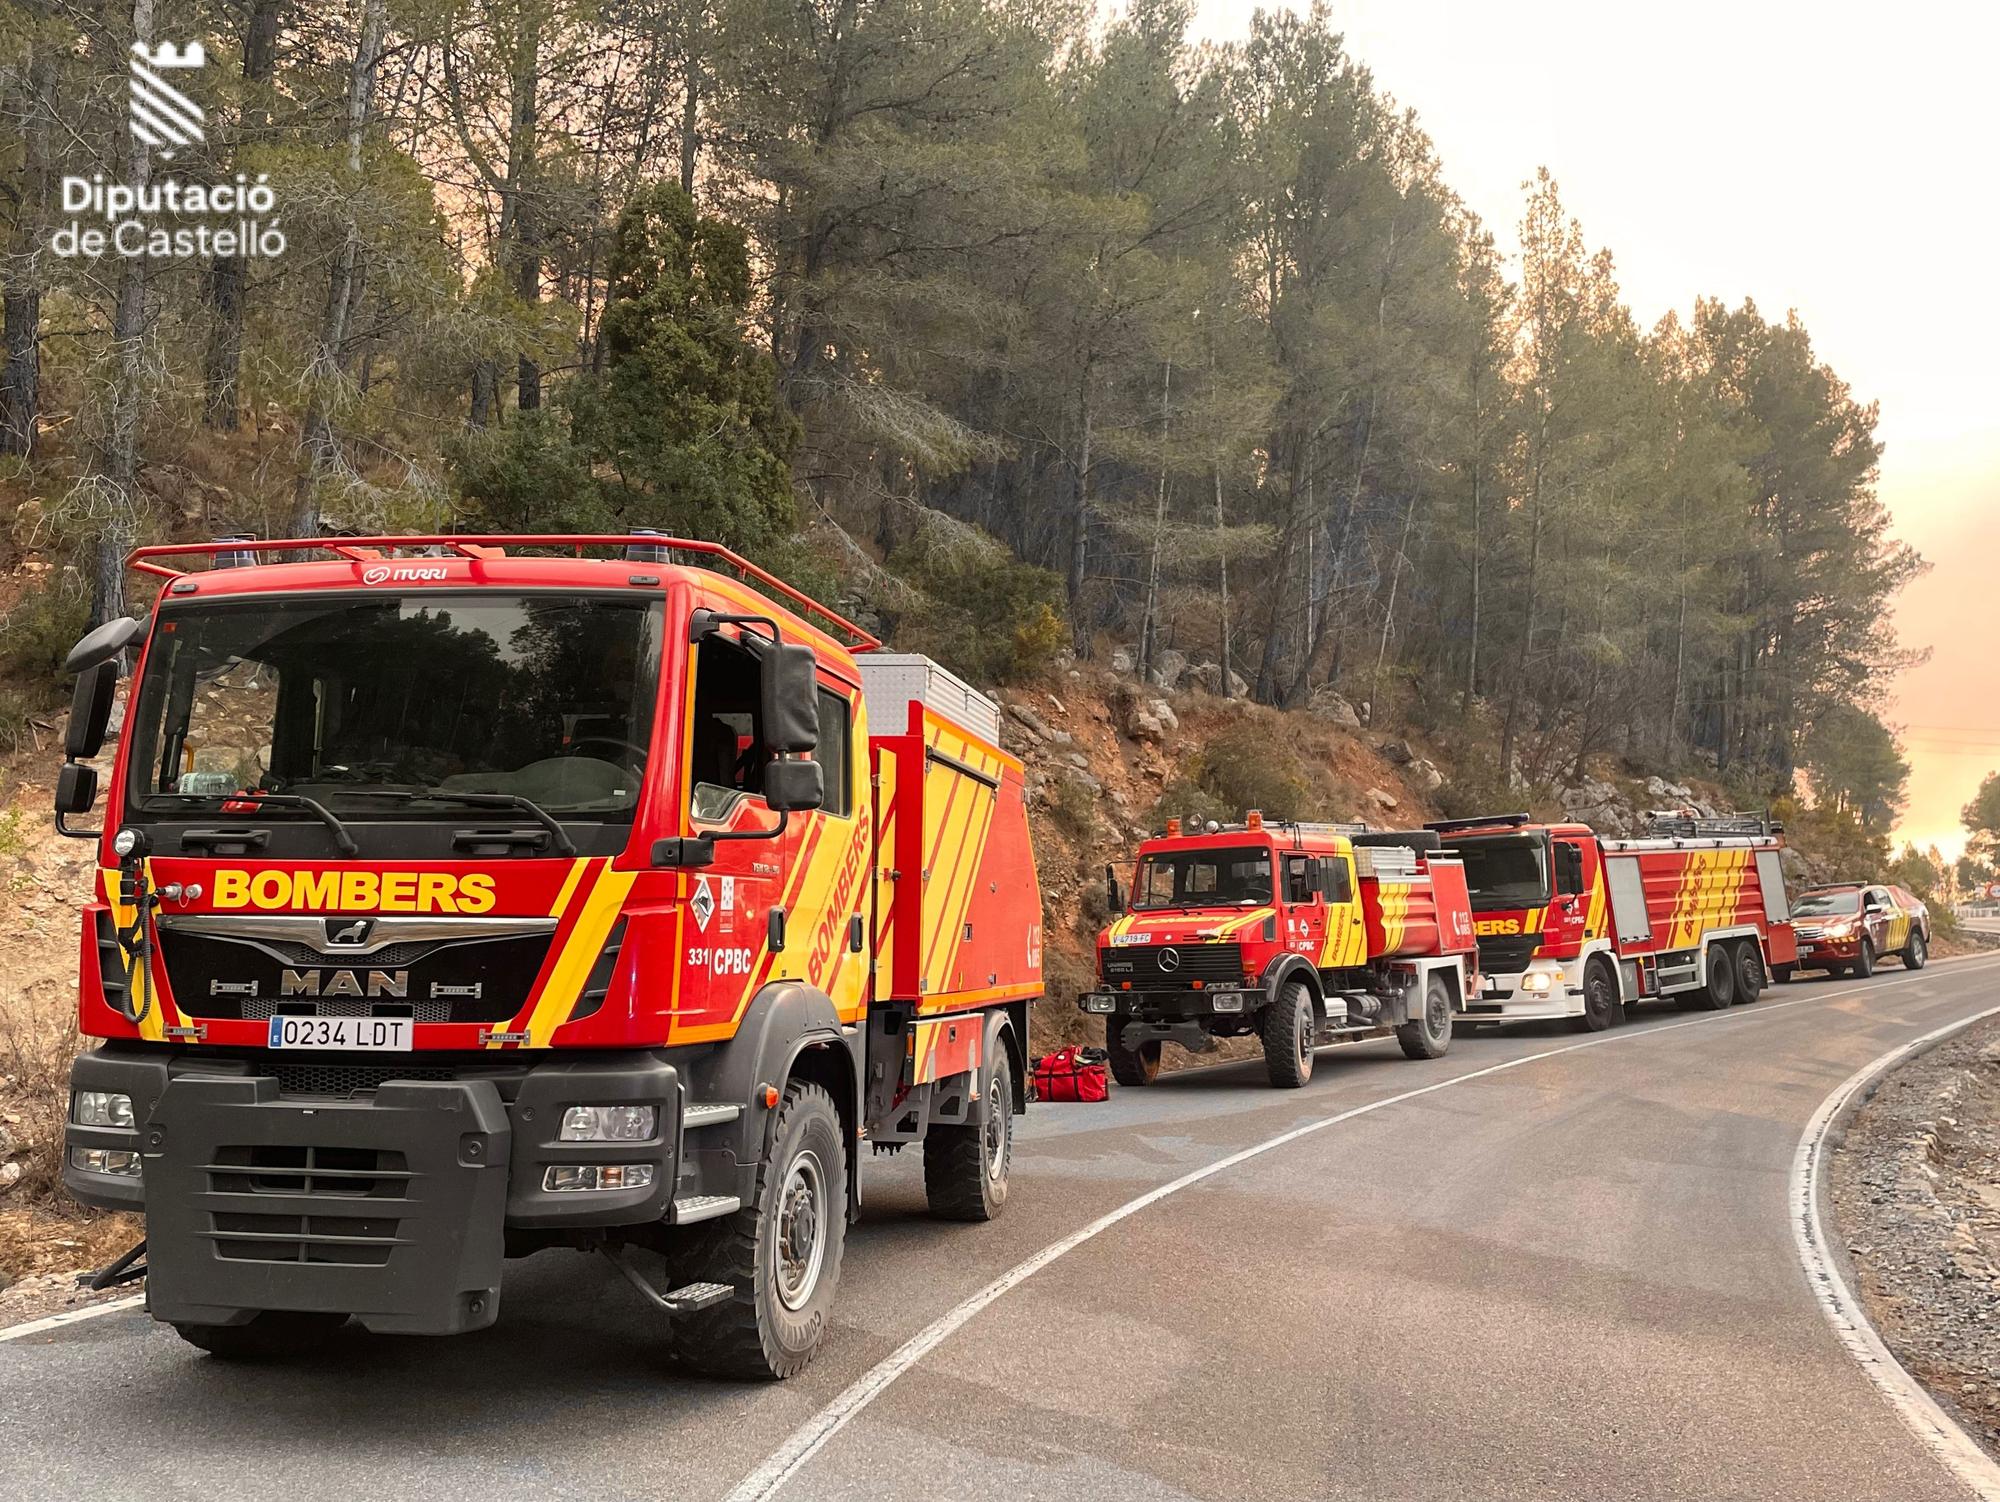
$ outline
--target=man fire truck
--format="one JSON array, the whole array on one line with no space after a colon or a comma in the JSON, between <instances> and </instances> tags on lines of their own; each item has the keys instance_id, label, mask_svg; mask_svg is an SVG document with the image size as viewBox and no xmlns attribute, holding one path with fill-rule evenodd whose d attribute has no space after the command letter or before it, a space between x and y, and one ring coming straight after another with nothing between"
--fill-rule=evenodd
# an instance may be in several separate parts
<instances>
[{"instance_id":1,"label":"man fire truck","mask_svg":"<svg viewBox=\"0 0 2000 1502\"><path fill-rule=\"evenodd\" d=\"M554 1246L603 1251L672 1323L672 1348L698 1370L775 1378L800 1370L822 1339L860 1186L857 1149L921 1142L931 1209L948 1218L989 1219L1007 1199L1013 1114L1021 1110L1027 1003L1041 992L1040 912L1017 762L997 749L998 709L923 658L883 654L864 632L718 546L656 537L586 536L237 541L140 549L132 565L167 581L149 622L114 619L70 654L80 677L56 802L59 828L100 841L99 891L83 915L80 1027L104 1042L73 1065L64 1181L84 1202L146 1214L149 1310L218 1356L300 1347L351 1318L373 1332L456 1333L493 1323L504 1258ZM122 654L144 640L99 832L68 827L91 808Z\"/></svg>"},{"instance_id":2,"label":"man fire truck","mask_svg":"<svg viewBox=\"0 0 2000 1502\"><path fill-rule=\"evenodd\" d=\"M1439 1058L1449 1046L1454 1016L1475 991L1474 926L1462 868L1427 832L1367 833L1362 826L1266 822L1253 810L1244 823L1184 833L1179 820L1138 849L1127 912L1098 936L1098 988L1078 1000L1084 1012L1104 1015L1111 1071L1124 1086L1146 1085L1156 1078L1165 1041L1198 1053L1212 1050L1218 1037L1258 1035L1272 1085L1296 1089L1310 1078L1316 1046L1392 1032L1410 1058ZM1114 870L1106 872L1113 911L1126 910Z\"/></svg>"},{"instance_id":3,"label":"man fire truck","mask_svg":"<svg viewBox=\"0 0 2000 1502\"><path fill-rule=\"evenodd\" d=\"M1538 824L1525 813L1441 821L1427 825L1463 863L1476 922L1483 987L1467 1008L1467 1020L1512 1021L1568 1017L1584 1031L1599 1031L1623 1020L1627 1004L1665 996L1718 1009L1756 1000L1772 974L1788 975L1796 955L1780 861L1782 828L1760 815L1707 816L1670 812L1649 814L1642 838L1603 838L1581 823Z\"/></svg>"}]
</instances>

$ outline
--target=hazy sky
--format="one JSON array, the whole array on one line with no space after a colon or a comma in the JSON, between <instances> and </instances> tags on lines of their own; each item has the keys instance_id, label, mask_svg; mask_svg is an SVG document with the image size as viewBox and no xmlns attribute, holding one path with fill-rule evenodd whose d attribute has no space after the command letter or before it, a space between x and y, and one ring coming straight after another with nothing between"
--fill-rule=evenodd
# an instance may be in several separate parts
<instances>
[{"instance_id":1,"label":"hazy sky","mask_svg":"<svg viewBox=\"0 0 2000 1502\"><path fill-rule=\"evenodd\" d=\"M1692 0L1667 8L1578 0L1336 0L1330 11L1353 52L1400 103L1416 108L1458 193L1511 245L1522 202L1521 184L1546 163L1591 243L1613 249L1625 293L1643 325L1703 294L1754 300L1769 317L1797 308L1819 351L1863 399L1881 402L1882 492L1900 534L1935 566L1901 598L1897 620L1905 644L1930 648L1930 662L1883 686L1879 709L1902 734L1914 771L1901 834L1958 851L1958 811L1988 769L2000 768L2000 575L2000 309L1994 190L2000 7L1920 0L1868 5ZM1202 0L1198 28L1217 40L1241 36L1253 7L1249 0Z\"/></svg>"}]
</instances>

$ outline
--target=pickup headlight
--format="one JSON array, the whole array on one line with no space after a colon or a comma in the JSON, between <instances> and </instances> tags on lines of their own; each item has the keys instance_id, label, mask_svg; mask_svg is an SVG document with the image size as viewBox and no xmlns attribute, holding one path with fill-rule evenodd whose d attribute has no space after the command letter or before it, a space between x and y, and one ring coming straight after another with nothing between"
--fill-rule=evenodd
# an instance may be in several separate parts
<instances>
[{"instance_id":1,"label":"pickup headlight","mask_svg":"<svg viewBox=\"0 0 2000 1502\"><path fill-rule=\"evenodd\" d=\"M576 1105L565 1110L558 1139L565 1142L630 1142L651 1140L656 1134L657 1107L650 1105Z\"/></svg>"},{"instance_id":2,"label":"pickup headlight","mask_svg":"<svg viewBox=\"0 0 2000 1502\"><path fill-rule=\"evenodd\" d=\"M136 1125L130 1095L115 1092L79 1091L73 1095L71 1119L74 1124L91 1127L131 1129Z\"/></svg>"}]
</instances>

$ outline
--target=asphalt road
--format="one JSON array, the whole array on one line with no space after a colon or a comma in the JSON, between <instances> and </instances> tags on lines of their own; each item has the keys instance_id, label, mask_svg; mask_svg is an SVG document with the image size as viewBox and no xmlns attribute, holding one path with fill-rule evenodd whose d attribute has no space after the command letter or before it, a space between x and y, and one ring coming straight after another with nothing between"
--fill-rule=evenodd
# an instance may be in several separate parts
<instances>
[{"instance_id":1,"label":"asphalt road","mask_svg":"<svg viewBox=\"0 0 2000 1502\"><path fill-rule=\"evenodd\" d=\"M1962 1502L1966 1494L1898 1418L1832 1333L1801 1270L1787 1216L1786 1177L1803 1128L1822 1099L1856 1068L1902 1041L1994 1004L2000 961L1982 958L1853 984L1804 980L1727 1014L1658 1013L1594 1040L1551 1029L1461 1036L1443 1061L1406 1062L1391 1042L1327 1051L1305 1091L1270 1091L1257 1064L1189 1071L1101 1105L1036 1107L1023 1125L1007 1212L985 1228L927 1221L914 1154L870 1165L866 1220L852 1231L833 1333L817 1363L790 1384L749 1387L687 1380L666 1361L654 1316L602 1261L561 1251L510 1265L501 1322L488 1332L437 1342L348 1335L292 1365L232 1366L206 1358L132 1311L0 1345L0 1495L177 1498L718 1498L770 1467L789 1437L913 1336L1005 1272L1145 1193L1293 1129L1385 1102L1222 1169L1120 1219L1001 1293L941 1339L784 1478L781 1498L896 1498L1701 1499Z\"/></svg>"}]
</instances>

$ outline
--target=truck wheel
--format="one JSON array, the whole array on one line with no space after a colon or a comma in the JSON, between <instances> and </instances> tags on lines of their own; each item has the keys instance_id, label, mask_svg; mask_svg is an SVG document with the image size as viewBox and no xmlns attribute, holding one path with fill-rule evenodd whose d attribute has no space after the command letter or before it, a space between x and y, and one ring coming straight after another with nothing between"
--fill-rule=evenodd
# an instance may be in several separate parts
<instances>
[{"instance_id":1,"label":"truck wheel","mask_svg":"<svg viewBox=\"0 0 2000 1502\"><path fill-rule=\"evenodd\" d=\"M1876 959L1875 953L1871 938L1864 937L1861 942L1858 959L1849 972L1857 979L1864 979L1873 975Z\"/></svg>"},{"instance_id":2,"label":"truck wheel","mask_svg":"<svg viewBox=\"0 0 2000 1502\"><path fill-rule=\"evenodd\" d=\"M825 1089L797 1079L788 1085L778 1110L772 1154L760 1168L753 1201L730 1216L675 1232L668 1255L674 1283L713 1282L732 1285L734 1296L717 1306L681 1317L674 1327L674 1352L684 1364L704 1374L741 1379L789 1378L810 1363L824 1334L839 1275L846 1225L846 1146L837 1111Z\"/></svg>"},{"instance_id":3,"label":"truck wheel","mask_svg":"<svg viewBox=\"0 0 2000 1502\"><path fill-rule=\"evenodd\" d=\"M1311 1078L1313 1063L1314 1005L1310 989L1304 982L1293 980L1281 987L1276 1001L1266 1007L1261 1020L1262 1041L1270 1084L1279 1088L1300 1088Z\"/></svg>"},{"instance_id":4,"label":"truck wheel","mask_svg":"<svg viewBox=\"0 0 2000 1502\"><path fill-rule=\"evenodd\" d=\"M1775 984L1788 984L1792 982L1796 974L1797 968L1795 963L1780 963L1771 968Z\"/></svg>"},{"instance_id":5,"label":"truck wheel","mask_svg":"<svg viewBox=\"0 0 2000 1502\"><path fill-rule=\"evenodd\" d=\"M999 1032L992 1034L994 1053L984 1064L984 1121L931 1127L924 1139L924 1173L927 1198L932 1214L945 1219L973 1222L991 1220L1006 1201L1012 1145L1012 1082L1004 1043Z\"/></svg>"},{"instance_id":6,"label":"truck wheel","mask_svg":"<svg viewBox=\"0 0 2000 1502\"><path fill-rule=\"evenodd\" d=\"M1454 1022L1451 991L1442 975L1432 975L1426 991L1424 1009L1421 1017L1396 1027L1396 1037L1406 1057L1412 1059L1434 1059L1443 1056L1449 1048Z\"/></svg>"},{"instance_id":7,"label":"truck wheel","mask_svg":"<svg viewBox=\"0 0 2000 1502\"><path fill-rule=\"evenodd\" d=\"M1765 986L1765 970L1760 949L1755 942L1746 940L1740 945L1737 961L1737 1004L1753 1004L1758 1000Z\"/></svg>"},{"instance_id":8,"label":"truck wheel","mask_svg":"<svg viewBox=\"0 0 2000 1502\"><path fill-rule=\"evenodd\" d=\"M263 1311L241 1326L178 1322L173 1326L182 1339L218 1358L228 1360L259 1360L302 1354L316 1350L348 1321L345 1314L287 1311Z\"/></svg>"},{"instance_id":9,"label":"truck wheel","mask_svg":"<svg viewBox=\"0 0 2000 1502\"><path fill-rule=\"evenodd\" d=\"M1600 960L1593 959L1586 966L1583 985L1583 1014L1577 1021L1578 1031L1599 1032L1620 1024L1625 1020L1625 1011L1616 981L1606 965Z\"/></svg>"},{"instance_id":10,"label":"truck wheel","mask_svg":"<svg viewBox=\"0 0 2000 1502\"><path fill-rule=\"evenodd\" d=\"M1927 961L1927 945L1923 935L1914 929L1902 955L1905 968L1914 971L1923 969Z\"/></svg>"},{"instance_id":11,"label":"truck wheel","mask_svg":"<svg viewBox=\"0 0 2000 1502\"><path fill-rule=\"evenodd\" d=\"M1723 944L1712 944L1709 949L1706 964L1706 988L1702 995L1708 1010L1726 1010L1734 1004L1737 988L1736 983L1737 969L1735 957L1730 946Z\"/></svg>"},{"instance_id":12,"label":"truck wheel","mask_svg":"<svg viewBox=\"0 0 2000 1502\"><path fill-rule=\"evenodd\" d=\"M1111 1075L1120 1086L1141 1087L1152 1083L1159 1074L1162 1047L1158 1039L1144 1043L1135 1048L1125 1048L1120 1041L1124 1020L1112 1016L1106 1020L1106 1049Z\"/></svg>"}]
</instances>

